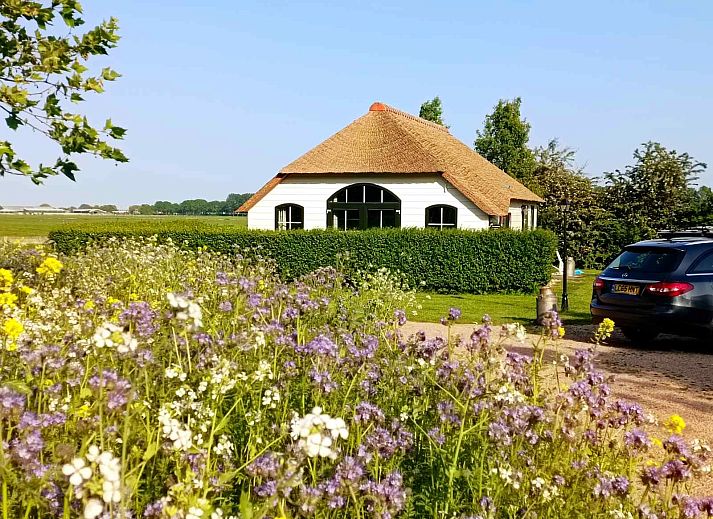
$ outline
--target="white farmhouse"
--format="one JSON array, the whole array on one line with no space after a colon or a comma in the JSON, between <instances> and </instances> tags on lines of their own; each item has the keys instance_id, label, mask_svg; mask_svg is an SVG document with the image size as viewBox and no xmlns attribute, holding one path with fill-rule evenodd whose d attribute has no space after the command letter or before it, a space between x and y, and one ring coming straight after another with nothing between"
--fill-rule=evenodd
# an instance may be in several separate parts
<instances>
[{"instance_id":1,"label":"white farmhouse","mask_svg":"<svg viewBox=\"0 0 713 519\"><path fill-rule=\"evenodd\" d=\"M537 206L544 200L451 135L444 127L376 102L370 107L369 112L285 167L236 211L248 213L248 227L252 229L316 229L333 228L345 230L379 227L411 227L484 229L494 225L520 229L536 228L537 223Z\"/></svg>"}]
</instances>

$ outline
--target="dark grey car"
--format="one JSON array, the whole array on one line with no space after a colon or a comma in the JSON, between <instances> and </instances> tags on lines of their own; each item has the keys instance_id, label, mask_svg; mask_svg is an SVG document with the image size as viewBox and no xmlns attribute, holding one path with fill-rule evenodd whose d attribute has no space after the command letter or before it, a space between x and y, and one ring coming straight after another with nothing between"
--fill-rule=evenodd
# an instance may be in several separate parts
<instances>
[{"instance_id":1,"label":"dark grey car","mask_svg":"<svg viewBox=\"0 0 713 519\"><path fill-rule=\"evenodd\" d=\"M713 341L713 232L692 232L672 233L666 238L644 241L629 246L595 279L590 308L593 320L596 324L606 318L611 318L628 338L634 340L651 340L661 333L708 338Z\"/></svg>"}]
</instances>

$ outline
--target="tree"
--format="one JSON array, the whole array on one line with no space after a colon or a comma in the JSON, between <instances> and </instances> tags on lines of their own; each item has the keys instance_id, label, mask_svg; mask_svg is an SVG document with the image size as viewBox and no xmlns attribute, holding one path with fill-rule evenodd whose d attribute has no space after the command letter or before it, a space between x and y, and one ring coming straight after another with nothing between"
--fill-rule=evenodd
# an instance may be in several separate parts
<instances>
[{"instance_id":1,"label":"tree","mask_svg":"<svg viewBox=\"0 0 713 519\"><path fill-rule=\"evenodd\" d=\"M106 212L114 212L118 211L118 209L116 205L112 204L108 204L104 205L96 206L96 208Z\"/></svg>"},{"instance_id":2,"label":"tree","mask_svg":"<svg viewBox=\"0 0 713 519\"><path fill-rule=\"evenodd\" d=\"M476 139L474 143L475 150L485 158L510 175L524 182L528 182L535 168L535 160L532 152L528 146L530 125L525 119L521 118L521 100L519 97L513 100L500 100L494 108L493 112L486 116L483 131L478 130Z\"/></svg>"},{"instance_id":3,"label":"tree","mask_svg":"<svg viewBox=\"0 0 713 519\"><path fill-rule=\"evenodd\" d=\"M599 236L598 222L610 220L610 216L598 206L597 187L592 179L584 175L582 169L575 165L575 153L571 148L561 147L556 139L550 141L547 146L536 148L533 152L536 164L530 184L530 188L541 195L545 202L539 207L539 226L551 230L557 234L560 244L565 236L565 212L567 212L567 232L569 247L568 254L574 257L578 264L588 268L597 266L610 257L609 247L601 247Z\"/></svg>"},{"instance_id":4,"label":"tree","mask_svg":"<svg viewBox=\"0 0 713 519\"><path fill-rule=\"evenodd\" d=\"M430 100L426 101L420 106L419 117L443 126L448 127L444 122L442 118L443 113L442 108L441 99L437 96Z\"/></svg>"},{"instance_id":5,"label":"tree","mask_svg":"<svg viewBox=\"0 0 713 519\"><path fill-rule=\"evenodd\" d=\"M690 185L705 168L706 164L698 162L686 153L678 153L674 150L669 150L659 143L650 141L641 145L634 153L635 164L627 166L623 171L617 170L605 174L606 183L606 195L602 201L611 212L621 219L635 223L648 232L669 228L679 228L686 225L686 216L692 203Z\"/></svg>"},{"instance_id":6,"label":"tree","mask_svg":"<svg viewBox=\"0 0 713 519\"><path fill-rule=\"evenodd\" d=\"M78 167L72 159L73 154L90 154L124 163L128 160L121 150L108 143L123 138L125 131L107 119L103 126L96 128L81 114L69 109L68 103L81 103L86 93L102 93L106 82L113 81L121 76L110 68L90 73L87 64L92 57L107 54L119 41L117 20L112 18L83 33L75 33L77 27L83 24L81 7L78 0L0 0L0 107L7 115L5 121L9 129L16 131L22 127L31 129L55 142L60 148L61 154L52 165L39 164L35 168L18 156L11 142L0 139L0 177L8 174L26 176L37 184L48 176L62 174L73 180ZM63 27L68 32L62 36Z\"/></svg>"}]
</instances>

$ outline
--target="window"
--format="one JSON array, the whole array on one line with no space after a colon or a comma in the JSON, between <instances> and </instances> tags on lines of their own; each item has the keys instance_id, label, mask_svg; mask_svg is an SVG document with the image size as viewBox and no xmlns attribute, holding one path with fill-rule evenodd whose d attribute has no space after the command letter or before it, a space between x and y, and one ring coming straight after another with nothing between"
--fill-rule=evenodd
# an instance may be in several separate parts
<instances>
[{"instance_id":1,"label":"window","mask_svg":"<svg viewBox=\"0 0 713 519\"><path fill-rule=\"evenodd\" d=\"M304 229L304 210L302 206L295 204L283 204L275 208L275 230L285 230Z\"/></svg>"},{"instance_id":2,"label":"window","mask_svg":"<svg viewBox=\"0 0 713 519\"><path fill-rule=\"evenodd\" d=\"M674 249L635 247L629 247L608 266L607 270L611 269L619 271L648 273L653 274L660 274L673 272L678 266L684 254L682 251Z\"/></svg>"},{"instance_id":3,"label":"window","mask_svg":"<svg viewBox=\"0 0 713 519\"><path fill-rule=\"evenodd\" d=\"M327 227L336 228L342 230L351 230L373 228L400 227L400 218L401 200L390 191L380 186L373 184L353 184L338 191L329 197L327 201Z\"/></svg>"},{"instance_id":4,"label":"window","mask_svg":"<svg viewBox=\"0 0 713 519\"><path fill-rule=\"evenodd\" d=\"M522 230L527 230L529 227L529 213L528 206L524 204L521 208L522 226Z\"/></svg>"},{"instance_id":5,"label":"window","mask_svg":"<svg viewBox=\"0 0 713 519\"><path fill-rule=\"evenodd\" d=\"M457 209L454 207L446 205L435 205L426 208L426 219L425 226L428 228L444 229L451 228L456 228L457 224Z\"/></svg>"},{"instance_id":6,"label":"window","mask_svg":"<svg viewBox=\"0 0 713 519\"><path fill-rule=\"evenodd\" d=\"M695 274L713 274L713 251L705 256L695 264L695 266L691 269L690 273Z\"/></svg>"}]
</instances>

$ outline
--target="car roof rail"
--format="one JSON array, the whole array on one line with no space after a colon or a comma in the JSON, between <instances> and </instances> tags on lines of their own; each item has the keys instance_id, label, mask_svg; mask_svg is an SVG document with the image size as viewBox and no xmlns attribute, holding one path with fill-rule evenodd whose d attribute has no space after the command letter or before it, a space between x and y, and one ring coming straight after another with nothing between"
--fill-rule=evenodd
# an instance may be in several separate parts
<instances>
[{"instance_id":1,"label":"car roof rail","mask_svg":"<svg viewBox=\"0 0 713 519\"><path fill-rule=\"evenodd\" d=\"M696 237L713 238L713 226L699 226L685 229L667 230L660 230L657 234L659 238L670 240L674 238Z\"/></svg>"}]
</instances>

